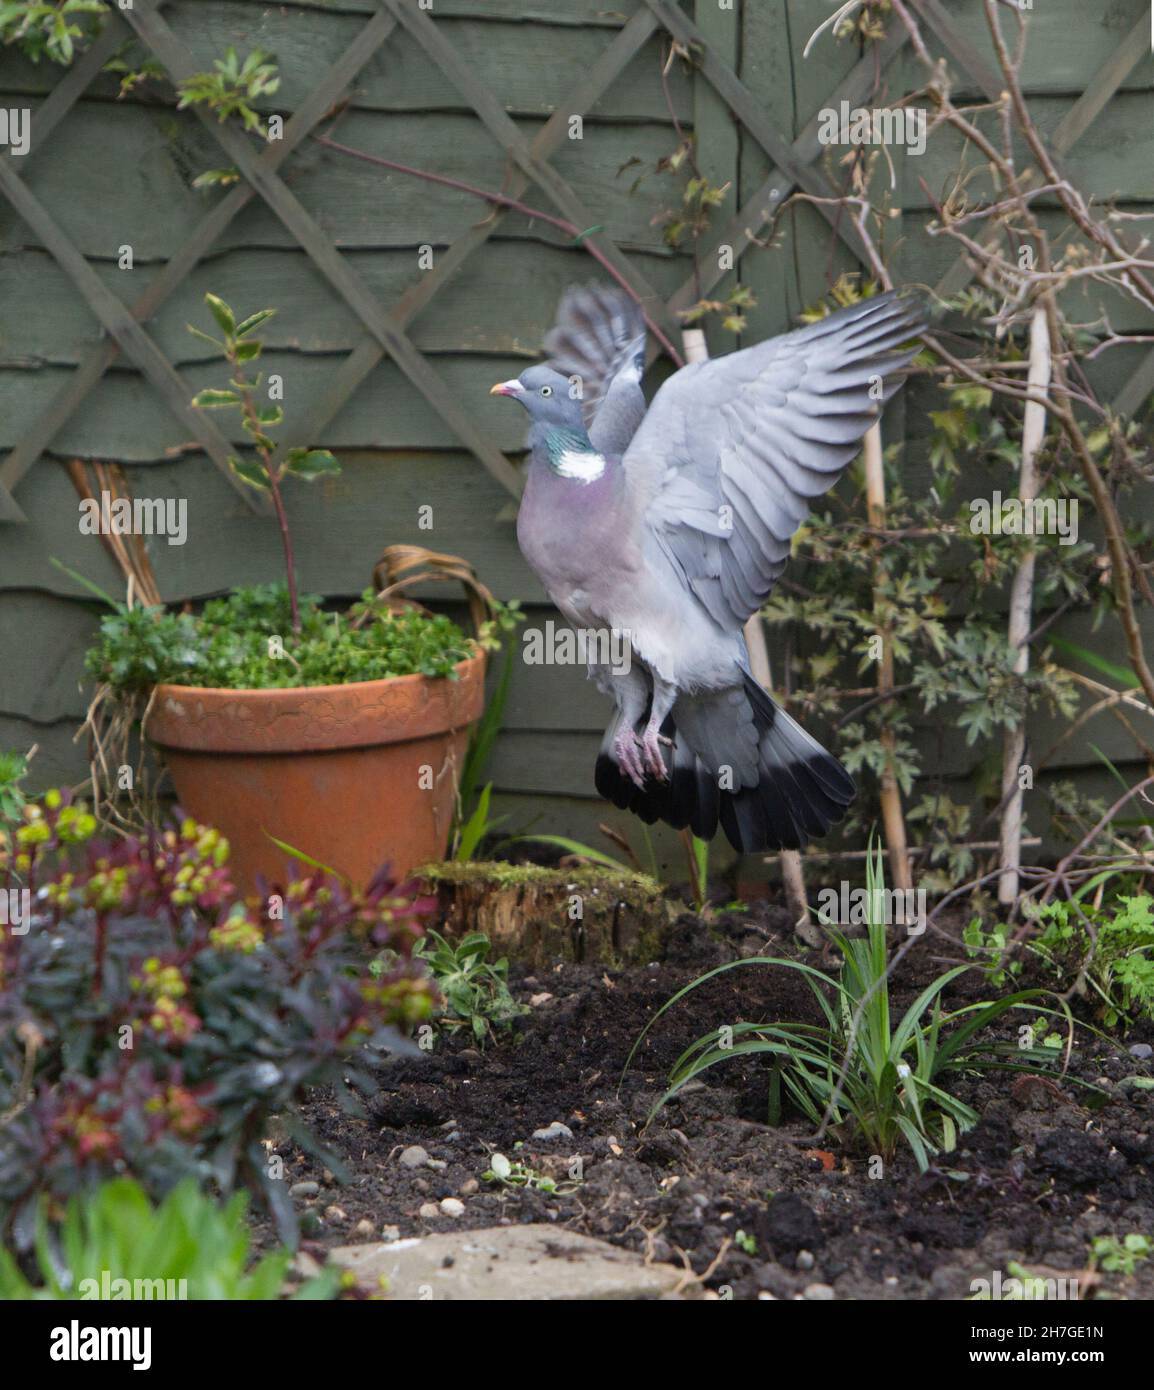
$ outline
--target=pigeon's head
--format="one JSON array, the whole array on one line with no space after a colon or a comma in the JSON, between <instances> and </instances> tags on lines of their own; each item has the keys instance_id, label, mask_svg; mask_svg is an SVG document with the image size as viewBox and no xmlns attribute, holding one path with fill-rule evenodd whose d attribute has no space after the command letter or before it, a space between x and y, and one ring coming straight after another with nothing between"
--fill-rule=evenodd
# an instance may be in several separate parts
<instances>
[{"instance_id":1,"label":"pigeon's head","mask_svg":"<svg viewBox=\"0 0 1154 1390\"><path fill-rule=\"evenodd\" d=\"M545 364L529 367L519 378L499 383L492 388L490 394L512 397L522 404L534 423L555 429L584 431L580 398L574 397L569 379Z\"/></svg>"}]
</instances>

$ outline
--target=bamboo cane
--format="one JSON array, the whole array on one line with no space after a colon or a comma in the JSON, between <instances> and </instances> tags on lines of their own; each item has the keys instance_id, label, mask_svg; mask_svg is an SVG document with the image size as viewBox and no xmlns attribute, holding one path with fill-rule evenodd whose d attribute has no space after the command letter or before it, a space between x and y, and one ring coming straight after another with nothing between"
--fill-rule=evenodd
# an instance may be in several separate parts
<instances>
[{"instance_id":1,"label":"bamboo cane","mask_svg":"<svg viewBox=\"0 0 1154 1390\"><path fill-rule=\"evenodd\" d=\"M893 769L896 752L896 735L887 727L881 734L881 742L886 754L886 767L881 776L879 796L893 887L907 891L913 886L900 790ZM886 525L886 495L883 451L880 424L873 424L866 433L863 443L863 455L867 492L867 507L869 523L874 530L884 530ZM883 632L878 675L878 690L883 693L893 692L894 684L894 668L892 646L889 632Z\"/></svg>"},{"instance_id":2,"label":"bamboo cane","mask_svg":"<svg viewBox=\"0 0 1154 1390\"><path fill-rule=\"evenodd\" d=\"M1023 796L1020 773L1026 747L1026 728L1024 714L1017 728L1005 731L1002 784L1003 815L1000 830L1000 876L998 882L998 902L1003 905L1012 905L1018 896L1021 847ZM1008 624L1008 642L1013 655L1013 670L1021 678L1029 669L1028 635L1031 629L1032 602L1036 555L1032 543L1023 555L1012 583ZM1019 489L1024 512L1036 498L1039 484L1037 457L1045 434L1046 408L1033 398L1025 404ZM1031 319L1028 384L1035 396L1047 394L1051 371L1051 350L1045 305L1038 303Z\"/></svg>"}]
</instances>

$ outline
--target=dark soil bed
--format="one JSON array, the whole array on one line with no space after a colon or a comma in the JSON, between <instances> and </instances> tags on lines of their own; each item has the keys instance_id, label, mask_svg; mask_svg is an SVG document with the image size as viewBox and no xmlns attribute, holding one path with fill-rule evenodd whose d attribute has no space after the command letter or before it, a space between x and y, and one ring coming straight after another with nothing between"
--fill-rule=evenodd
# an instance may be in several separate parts
<instances>
[{"instance_id":1,"label":"dark soil bed","mask_svg":"<svg viewBox=\"0 0 1154 1390\"><path fill-rule=\"evenodd\" d=\"M802 1296L866 1299L956 1299L970 1296L972 1281L1020 1265L1043 1277L1080 1278L1083 1295L1154 1298L1154 1259L1129 1276L1087 1273L1088 1251L1097 1235L1154 1234L1154 1094L1125 1080L1153 1073L1127 1049L1148 1036L1138 1029L1111 1045L1080 1029L1069 1075L1042 1082L1002 1072L960 1077L953 1089L982 1115L939 1171L921 1175L908 1153L871 1178L868 1155L832 1136L808 1147L808 1124L794 1115L776 1129L766 1125L767 1070L758 1058L717 1066L645 1125L671 1064L687 1044L718 1024L748 1019L814 1020L815 1003L796 972L758 967L732 971L694 992L657 1024L619 1088L623 1062L645 1023L678 988L714 965L749 954L796 954L779 911L767 906L710 926L687 916L674 928L661 962L617 972L572 964L514 979L514 993L530 1010L514 1028L480 1051L466 1033L439 1034L431 1054L393 1062L364 1119L349 1119L328 1096L314 1097L306 1119L352 1170L352 1182L342 1187L300 1152L288 1148L289 1181L317 1183L299 1202L307 1209L305 1249L318 1256L333 1245L508 1223L550 1222L687 1267L703 1286L737 1298ZM926 938L902 961L893 986L899 1004L942 969L942 942ZM494 1151L557 1180L555 1195L483 1180ZM946 1000L956 1006L986 987L974 972ZM420 1216L420 1208L459 1197L463 1215ZM424 1149L434 1166L405 1167L399 1155L414 1144ZM531 1137L558 1121L573 1136L544 1140ZM1104 1100L1073 1083L1077 1078L1105 1089ZM1010 1039L1024 1016L1009 1015L1003 1036Z\"/></svg>"}]
</instances>

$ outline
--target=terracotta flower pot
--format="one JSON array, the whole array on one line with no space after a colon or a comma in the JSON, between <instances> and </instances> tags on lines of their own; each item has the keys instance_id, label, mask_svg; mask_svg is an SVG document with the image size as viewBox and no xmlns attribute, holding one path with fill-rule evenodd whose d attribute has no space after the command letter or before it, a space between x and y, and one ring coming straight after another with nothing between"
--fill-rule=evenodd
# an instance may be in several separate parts
<instances>
[{"instance_id":1,"label":"terracotta flower pot","mask_svg":"<svg viewBox=\"0 0 1154 1390\"><path fill-rule=\"evenodd\" d=\"M252 890L258 873L270 881L284 881L288 857L268 837L273 836L363 886L386 861L398 875L446 853L458 778L465 759L469 728L482 715L485 657L480 654L457 665L458 680L409 676L352 684L269 690L234 690L168 685L158 686L146 730L171 772L180 806L186 813L221 830L232 844L232 865L240 884Z\"/></svg>"}]
</instances>

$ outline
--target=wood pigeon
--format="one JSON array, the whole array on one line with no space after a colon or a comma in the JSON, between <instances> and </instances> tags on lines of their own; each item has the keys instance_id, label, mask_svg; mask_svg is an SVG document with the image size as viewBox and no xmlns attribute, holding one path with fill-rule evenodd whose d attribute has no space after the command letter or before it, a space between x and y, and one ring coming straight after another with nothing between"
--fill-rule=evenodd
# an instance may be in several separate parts
<instances>
[{"instance_id":1,"label":"wood pigeon","mask_svg":"<svg viewBox=\"0 0 1154 1390\"><path fill-rule=\"evenodd\" d=\"M593 286L567 290L544 346L549 360L491 389L520 402L530 416L528 476L517 523L520 547L556 606L578 630L614 634L629 661L590 660L589 675L617 704L595 765L596 788L619 807L711 840L720 824L734 848L744 853L802 847L842 818L856 791L847 771L768 696L750 672L742 626L762 606L787 562L792 537L815 499L833 485L858 452L861 439L899 385L925 320L916 300L890 292L869 298L800 329L726 356L682 367L663 384L648 408L640 385L645 357L645 325L637 304L617 289Z\"/></svg>"}]
</instances>

